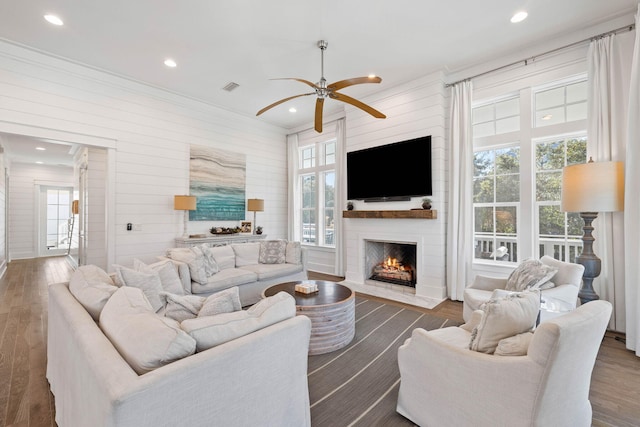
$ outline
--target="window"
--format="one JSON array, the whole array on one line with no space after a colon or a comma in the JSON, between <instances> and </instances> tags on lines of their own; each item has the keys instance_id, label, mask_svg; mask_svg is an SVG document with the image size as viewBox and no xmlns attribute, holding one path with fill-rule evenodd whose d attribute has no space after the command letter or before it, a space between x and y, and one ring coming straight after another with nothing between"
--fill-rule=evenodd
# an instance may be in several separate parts
<instances>
[{"instance_id":1,"label":"window","mask_svg":"<svg viewBox=\"0 0 640 427\"><path fill-rule=\"evenodd\" d=\"M302 243L317 246L335 247L334 225L335 219L335 180L336 140L332 139L327 141L318 141L300 148L299 153L300 166L299 171L301 204L301 216L300 233Z\"/></svg>"},{"instance_id":2,"label":"window","mask_svg":"<svg viewBox=\"0 0 640 427\"><path fill-rule=\"evenodd\" d=\"M68 246L70 238L70 226L69 219L71 215L71 190L66 188L46 188L46 248L49 250L64 249Z\"/></svg>"},{"instance_id":3,"label":"window","mask_svg":"<svg viewBox=\"0 0 640 427\"><path fill-rule=\"evenodd\" d=\"M586 162L586 112L587 84L585 75L575 78L538 87L527 87L511 94L476 104L473 109L474 164L473 191L475 260L489 263L518 262L525 258L549 255L557 259L573 262L581 250L582 221L578 214L560 211L561 175L563 166Z\"/></svg>"}]
</instances>

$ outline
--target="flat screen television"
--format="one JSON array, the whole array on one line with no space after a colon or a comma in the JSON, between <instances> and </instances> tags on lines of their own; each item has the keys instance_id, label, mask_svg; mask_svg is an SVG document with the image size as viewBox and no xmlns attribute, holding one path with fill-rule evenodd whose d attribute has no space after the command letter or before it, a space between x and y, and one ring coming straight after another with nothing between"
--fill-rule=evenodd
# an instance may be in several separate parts
<instances>
[{"instance_id":1,"label":"flat screen television","mask_svg":"<svg viewBox=\"0 0 640 427\"><path fill-rule=\"evenodd\" d=\"M347 198L351 200L362 200L366 202L383 201L399 201L410 200L411 197L432 195L431 142L431 135L347 153Z\"/></svg>"}]
</instances>

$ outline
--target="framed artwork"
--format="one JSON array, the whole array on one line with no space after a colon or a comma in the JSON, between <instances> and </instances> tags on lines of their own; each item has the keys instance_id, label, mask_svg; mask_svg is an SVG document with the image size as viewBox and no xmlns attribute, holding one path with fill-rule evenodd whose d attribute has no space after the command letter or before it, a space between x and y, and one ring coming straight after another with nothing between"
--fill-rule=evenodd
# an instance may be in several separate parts
<instances>
[{"instance_id":1,"label":"framed artwork","mask_svg":"<svg viewBox=\"0 0 640 427\"><path fill-rule=\"evenodd\" d=\"M241 233L252 233L252 222L250 221L242 221L241 224Z\"/></svg>"},{"instance_id":2,"label":"framed artwork","mask_svg":"<svg viewBox=\"0 0 640 427\"><path fill-rule=\"evenodd\" d=\"M243 220L245 216L246 199L245 194L246 158L244 154L204 146L190 145L190 194L197 196L196 210L189 212L189 221L206 221L215 220L234 221Z\"/></svg>"}]
</instances>

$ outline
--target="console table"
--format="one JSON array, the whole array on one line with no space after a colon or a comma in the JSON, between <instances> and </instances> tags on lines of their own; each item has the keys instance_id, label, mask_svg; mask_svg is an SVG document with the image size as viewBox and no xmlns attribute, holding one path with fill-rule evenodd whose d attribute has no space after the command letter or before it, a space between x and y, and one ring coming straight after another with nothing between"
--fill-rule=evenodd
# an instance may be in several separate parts
<instances>
[{"instance_id":1,"label":"console table","mask_svg":"<svg viewBox=\"0 0 640 427\"><path fill-rule=\"evenodd\" d=\"M180 248L183 247L192 247L206 243L210 246L222 246L234 243L243 243L259 241L266 239L266 235L243 234L239 233L235 234L213 235L205 237L199 237L189 238L179 237L175 239L176 247Z\"/></svg>"}]
</instances>

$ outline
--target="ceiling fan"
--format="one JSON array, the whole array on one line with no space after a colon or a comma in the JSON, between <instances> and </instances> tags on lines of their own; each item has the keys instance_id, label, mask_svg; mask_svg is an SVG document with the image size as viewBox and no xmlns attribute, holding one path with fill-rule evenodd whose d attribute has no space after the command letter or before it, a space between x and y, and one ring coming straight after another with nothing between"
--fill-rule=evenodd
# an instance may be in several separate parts
<instances>
[{"instance_id":1,"label":"ceiling fan","mask_svg":"<svg viewBox=\"0 0 640 427\"><path fill-rule=\"evenodd\" d=\"M295 80L312 87L315 91L285 98L269 105L257 112L257 116L278 105L295 98L312 95L317 95L315 111L315 123L314 127L317 132L322 133L322 126L323 106L325 98L334 99L354 106L377 118L386 118L385 115L373 108L355 99L338 92L340 89L357 84L370 83L379 83L383 80L378 76L368 77L360 77L343 80L327 85L324 75L324 52L328 46L328 42L324 40L319 40L317 45L321 50L321 77L319 82L315 84L307 80L296 78L280 78L271 80Z\"/></svg>"}]
</instances>

